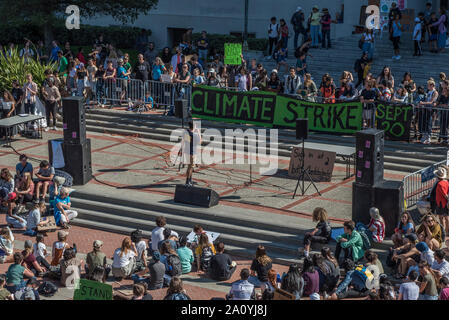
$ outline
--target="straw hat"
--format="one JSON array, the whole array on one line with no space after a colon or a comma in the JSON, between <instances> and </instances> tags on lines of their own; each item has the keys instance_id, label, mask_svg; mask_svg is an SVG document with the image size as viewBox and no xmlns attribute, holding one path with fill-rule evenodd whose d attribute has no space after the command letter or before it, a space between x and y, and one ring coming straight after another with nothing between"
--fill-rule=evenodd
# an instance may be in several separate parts
<instances>
[{"instance_id":1,"label":"straw hat","mask_svg":"<svg viewBox=\"0 0 449 320\"><path fill-rule=\"evenodd\" d=\"M440 179L446 179L447 177L447 173L446 169L442 168L437 169L439 170L434 171L435 176Z\"/></svg>"}]
</instances>

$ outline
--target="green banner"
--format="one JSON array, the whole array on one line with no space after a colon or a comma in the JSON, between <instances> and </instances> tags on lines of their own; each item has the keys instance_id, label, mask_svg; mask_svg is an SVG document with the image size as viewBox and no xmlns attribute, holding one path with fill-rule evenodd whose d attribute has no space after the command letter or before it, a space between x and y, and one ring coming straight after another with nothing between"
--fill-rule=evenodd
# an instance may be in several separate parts
<instances>
[{"instance_id":1,"label":"green banner","mask_svg":"<svg viewBox=\"0 0 449 320\"><path fill-rule=\"evenodd\" d=\"M253 124L266 127L285 127L296 128L296 118L309 118L309 130L333 133L354 133L361 130L362 120L362 104L358 102L352 102L332 104L326 104L314 103L296 99L286 95L258 91L244 92L231 91L209 87L197 86L193 88L191 102L192 116L208 120L227 122Z\"/></svg>"},{"instance_id":2,"label":"green banner","mask_svg":"<svg viewBox=\"0 0 449 320\"><path fill-rule=\"evenodd\" d=\"M74 291L73 300L113 300L112 293L112 286L110 285L99 282L83 279L79 279L79 288Z\"/></svg>"},{"instance_id":3,"label":"green banner","mask_svg":"<svg viewBox=\"0 0 449 320\"><path fill-rule=\"evenodd\" d=\"M240 43L225 43L224 48L225 55L224 56L224 63L228 65L240 65L242 62L241 58L242 50L242 44Z\"/></svg>"},{"instance_id":4,"label":"green banner","mask_svg":"<svg viewBox=\"0 0 449 320\"><path fill-rule=\"evenodd\" d=\"M353 133L361 130L362 120L362 104L359 102L353 102L330 104L316 103L295 99L286 95L278 94L276 102L276 109L274 121L274 126L291 127L296 127L296 118L306 118L309 120L308 124L309 130L326 132L347 133Z\"/></svg>"},{"instance_id":5,"label":"green banner","mask_svg":"<svg viewBox=\"0 0 449 320\"><path fill-rule=\"evenodd\" d=\"M413 114L413 108L411 105L401 104L387 103L389 104L381 103L377 103L376 122L376 127L381 130L385 130L385 137L387 140L408 141L410 140L410 133L411 125Z\"/></svg>"}]
</instances>

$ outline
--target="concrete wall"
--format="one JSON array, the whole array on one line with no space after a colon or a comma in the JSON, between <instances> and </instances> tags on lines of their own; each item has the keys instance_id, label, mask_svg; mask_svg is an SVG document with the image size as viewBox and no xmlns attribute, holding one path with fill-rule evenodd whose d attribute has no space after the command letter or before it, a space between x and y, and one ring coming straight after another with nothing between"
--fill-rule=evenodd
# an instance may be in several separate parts
<instances>
[{"instance_id":1,"label":"concrete wall","mask_svg":"<svg viewBox=\"0 0 449 320\"><path fill-rule=\"evenodd\" d=\"M156 47L161 48L170 44L168 28L182 28L193 27L195 32L199 32L204 29L210 33L227 34L231 32L243 32L244 24L244 0L228 0L224 1L214 0L210 1L200 0L159 0L158 6L147 15L139 18L133 25L137 27L148 28L154 32L150 39L156 43ZM313 6L317 4L320 8L327 7L334 19L335 13L341 11L341 5L344 4L344 24L332 25L331 37L335 38L349 35L354 30L353 26L359 24L360 11L361 5L368 5L368 0L304 0L300 1L284 0L249 0L249 10L248 33L255 33L258 38L267 37L267 27L271 16L275 16L279 19L284 18L289 25L291 17L297 6L301 6L304 10L307 18ZM109 17L98 17L84 22L91 24L103 25L120 24ZM416 13L424 9L426 0L407 0L408 8L415 8ZM434 6L438 5L436 0L433 0Z\"/></svg>"}]
</instances>

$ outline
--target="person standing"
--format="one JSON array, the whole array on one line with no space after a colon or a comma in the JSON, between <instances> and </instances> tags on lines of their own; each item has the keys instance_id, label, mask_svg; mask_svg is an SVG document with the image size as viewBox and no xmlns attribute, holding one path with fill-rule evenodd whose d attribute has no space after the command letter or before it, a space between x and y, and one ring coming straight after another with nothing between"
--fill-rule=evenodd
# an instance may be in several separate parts
<instances>
[{"instance_id":1,"label":"person standing","mask_svg":"<svg viewBox=\"0 0 449 320\"><path fill-rule=\"evenodd\" d=\"M205 65L206 61L207 62L209 47L209 42L207 38L207 33L206 31L202 31L201 36L197 43L199 60L200 60L202 65Z\"/></svg>"},{"instance_id":2,"label":"person standing","mask_svg":"<svg viewBox=\"0 0 449 320\"><path fill-rule=\"evenodd\" d=\"M184 157L187 156L188 166L186 173L186 186L190 187L193 186L192 178L194 162L194 156L196 152L197 146L201 144L201 139L199 134L196 129L195 131L193 126L193 122L189 122L189 129L184 133L183 142L183 149Z\"/></svg>"},{"instance_id":3,"label":"person standing","mask_svg":"<svg viewBox=\"0 0 449 320\"><path fill-rule=\"evenodd\" d=\"M53 122L53 130L56 130L56 112L58 103L61 99L60 93L58 89L55 85L53 78L51 78L47 81L47 85L43 87L42 93L43 93L46 112L46 116L47 126L44 131L48 131L50 127L50 115L52 116Z\"/></svg>"},{"instance_id":4,"label":"person standing","mask_svg":"<svg viewBox=\"0 0 449 320\"><path fill-rule=\"evenodd\" d=\"M371 29L366 29L365 33L362 36L362 50L364 54L366 52L368 55L368 61L372 61L373 57L374 49L374 37L373 30Z\"/></svg>"},{"instance_id":5,"label":"person standing","mask_svg":"<svg viewBox=\"0 0 449 320\"><path fill-rule=\"evenodd\" d=\"M58 61L58 53L60 50L56 41L52 41L52 47L50 55L50 62L54 62Z\"/></svg>"},{"instance_id":6,"label":"person standing","mask_svg":"<svg viewBox=\"0 0 449 320\"><path fill-rule=\"evenodd\" d=\"M303 9L301 7L297 7L296 11L293 15L290 22L292 24L294 32L294 48L296 49L298 46L298 39L300 34L304 35L303 36L301 44L302 43L303 44L307 38L307 34L306 30L304 26L304 19L305 21L304 13Z\"/></svg>"},{"instance_id":7,"label":"person standing","mask_svg":"<svg viewBox=\"0 0 449 320\"><path fill-rule=\"evenodd\" d=\"M430 26L434 27L438 27L438 36L437 40L438 48L438 53L444 51L446 44L446 40L447 36L446 36L448 21L446 10L444 7L440 7L440 17L437 22L434 23Z\"/></svg>"},{"instance_id":8,"label":"person standing","mask_svg":"<svg viewBox=\"0 0 449 320\"><path fill-rule=\"evenodd\" d=\"M422 31L423 31L421 19L418 16L415 20L415 25L413 33L414 48L414 52L413 56L422 56L422 46L421 48Z\"/></svg>"},{"instance_id":9,"label":"person standing","mask_svg":"<svg viewBox=\"0 0 449 320\"><path fill-rule=\"evenodd\" d=\"M287 23L286 22L284 19L280 19L280 28L281 34L282 48L287 49L288 45L289 32Z\"/></svg>"},{"instance_id":10,"label":"person standing","mask_svg":"<svg viewBox=\"0 0 449 320\"><path fill-rule=\"evenodd\" d=\"M388 15L389 25L388 23L389 28L389 32L391 35L392 31L392 26L395 19L396 21L396 17L399 16L399 20L403 19L402 18L402 14L400 10L395 2L393 2L389 11Z\"/></svg>"},{"instance_id":11,"label":"person standing","mask_svg":"<svg viewBox=\"0 0 449 320\"><path fill-rule=\"evenodd\" d=\"M33 81L33 77L31 74L27 74L26 79L27 81L24 85L23 90L25 98L24 97L25 105L25 113L31 114L35 114L36 106L36 98L38 90L38 88L37 84Z\"/></svg>"},{"instance_id":12,"label":"person standing","mask_svg":"<svg viewBox=\"0 0 449 320\"><path fill-rule=\"evenodd\" d=\"M318 48L319 44L319 31L320 25L321 15L319 11L319 7L315 5L312 10L312 12L308 20L308 22L310 25L310 30L312 41L311 47L314 48Z\"/></svg>"},{"instance_id":13,"label":"person standing","mask_svg":"<svg viewBox=\"0 0 449 320\"><path fill-rule=\"evenodd\" d=\"M419 130L423 135L421 143L426 144L431 144L432 122L432 108L436 102L439 96L437 91L435 88L435 83L432 79L427 82L427 89L426 97L424 101L419 102L419 106L422 111L423 116L422 121L418 122L420 127Z\"/></svg>"},{"instance_id":14,"label":"person standing","mask_svg":"<svg viewBox=\"0 0 449 320\"><path fill-rule=\"evenodd\" d=\"M392 23L391 33L391 37L393 44L394 52L394 56L391 58L394 60L399 60L401 59L399 46L400 40L402 33L402 26L400 22L400 15L396 15L393 22Z\"/></svg>"},{"instance_id":15,"label":"person standing","mask_svg":"<svg viewBox=\"0 0 449 320\"><path fill-rule=\"evenodd\" d=\"M330 33L331 29L331 22L332 24L331 16L328 9L327 8L323 8L322 10L322 14L320 22L321 23L322 37L322 48L325 48L330 49L331 47ZM327 39L327 47L326 44L326 37Z\"/></svg>"},{"instance_id":16,"label":"person standing","mask_svg":"<svg viewBox=\"0 0 449 320\"><path fill-rule=\"evenodd\" d=\"M280 27L278 23L275 21L277 21L276 17L272 17L270 21L271 21L268 31L269 43L269 48L268 52L267 59L270 59L274 54L274 50L276 47L279 37L280 31Z\"/></svg>"}]
</instances>

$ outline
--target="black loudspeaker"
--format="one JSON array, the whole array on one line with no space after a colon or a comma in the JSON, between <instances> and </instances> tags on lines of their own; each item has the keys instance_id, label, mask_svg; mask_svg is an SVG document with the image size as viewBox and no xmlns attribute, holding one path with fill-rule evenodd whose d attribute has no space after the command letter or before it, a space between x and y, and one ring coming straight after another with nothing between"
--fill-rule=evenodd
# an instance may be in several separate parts
<instances>
[{"instance_id":1,"label":"black loudspeaker","mask_svg":"<svg viewBox=\"0 0 449 320\"><path fill-rule=\"evenodd\" d=\"M175 100L175 117L180 118L187 118L188 114L188 101L185 99L179 99Z\"/></svg>"},{"instance_id":2,"label":"black loudspeaker","mask_svg":"<svg viewBox=\"0 0 449 320\"><path fill-rule=\"evenodd\" d=\"M214 190L206 188L191 187L187 187L182 185L177 185L175 191L174 202L189 204L204 207L211 207L217 205L219 202L219 196Z\"/></svg>"},{"instance_id":3,"label":"black loudspeaker","mask_svg":"<svg viewBox=\"0 0 449 320\"><path fill-rule=\"evenodd\" d=\"M296 119L296 139L300 140L304 139L304 140L308 138L308 119Z\"/></svg>"},{"instance_id":4,"label":"black loudspeaker","mask_svg":"<svg viewBox=\"0 0 449 320\"><path fill-rule=\"evenodd\" d=\"M384 131L375 129L368 129L356 133L356 182L371 185L375 185L383 181L384 171Z\"/></svg>"},{"instance_id":5,"label":"black loudspeaker","mask_svg":"<svg viewBox=\"0 0 449 320\"><path fill-rule=\"evenodd\" d=\"M86 139L84 143L75 144L65 143L63 145L63 149L65 164L65 171L70 174L73 178L73 185L83 185L89 182L92 178L91 150L91 139Z\"/></svg>"},{"instance_id":6,"label":"black loudspeaker","mask_svg":"<svg viewBox=\"0 0 449 320\"><path fill-rule=\"evenodd\" d=\"M375 202L374 201L374 187L370 185L362 184L354 182L352 192L352 220L356 222L361 222L368 226L370 220L369 209L374 206Z\"/></svg>"},{"instance_id":7,"label":"black loudspeaker","mask_svg":"<svg viewBox=\"0 0 449 320\"><path fill-rule=\"evenodd\" d=\"M83 105L83 97L69 97L62 99L63 103L63 128L64 142L68 144L78 144L86 142L86 122L85 111Z\"/></svg>"},{"instance_id":8,"label":"black loudspeaker","mask_svg":"<svg viewBox=\"0 0 449 320\"><path fill-rule=\"evenodd\" d=\"M385 223L385 232L388 237L394 234L394 229L396 228L400 218L400 216L404 211L404 186L402 181L383 181L374 188L374 198L375 206L379 209L380 213L384 219Z\"/></svg>"}]
</instances>

